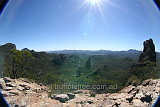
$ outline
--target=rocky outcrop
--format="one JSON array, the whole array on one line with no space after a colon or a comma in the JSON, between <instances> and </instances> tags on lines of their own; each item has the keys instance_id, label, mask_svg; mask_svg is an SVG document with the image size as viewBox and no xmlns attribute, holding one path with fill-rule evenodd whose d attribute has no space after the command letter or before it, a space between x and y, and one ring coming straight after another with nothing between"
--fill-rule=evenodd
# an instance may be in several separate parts
<instances>
[{"instance_id":1,"label":"rocky outcrop","mask_svg":"<svg viewBox=\"0 0 160 107\"><path fill-rule=\"evenodd\" d=\"M60 95L56 95L55 98L55 99L60 101L60 102L64 103L69 100L69 96L66 94L58 94Z\"/></svg>"},{"instance_id":2,"label":"rocky outcrop","mask_svg":"<svg viewBox=\"0 0 160 107\"><path fill-rule=\"evenodd\" d=\"M27 48L24 48L20 51L31 51Z\"/></svg>"},{"instance_id":3,"label":"rocky outcrop","mask_svg":"<svg viewBox=\"0 0 160 107\"><path fill-rule=\"evenodd\" d=\"M146 62L151 61L152 62L156 62L156 57L155 46L152 39L150 39L145 41L144 40L144 44L143 42L144 47L143 51L140 56L139 59L139 63L142 62Z\"/></svg>"},{"instance_id":4,"label":"rocky outcrop","mask_svg":"<svg viewBox=\"0 0 160 107\"><path fill-rule=\"evenodd\" d=\"M142 53L140 54L138 62L133 64L131 67L130 72L130 73L138 78L136 80L142 81L143 80L151 78L157 78L158 73L156 69L156 57L155 46L152 39L151 39L144 41L143 46L144 44L144 48ZM129 84L134 84L131 82L129 82Z\"/></svg>"},{"instance_id":5,"label":"rocky outcrop","mask_svg":"<svg viewBox=\"0 0 160 107\"><path fill-rule=\"evenodd\" d=\"M17 107L21 106L26 107L57 107L55 106L60 107L58 106L62 104L59 101L48 98L48 92L47 94L48 88L48 87L40 85L28 80L29 79L22 78L16 79L12 79L8 77L3 77L5 78L0 78L0 81L1 91L3 95L11 107Z\"/></svg>"},{"instance_id":6,"label":"rocky outcrop","mask_svg":"<svg viewBox=\"0 0 160 107\"><path fill-rule=\"evenodd\" d=\"M110 93L102 94L96 94L96 96L92 98L89 91L81 91L81 93L75 93L75 98L71 100L66 101L66 103L63 103L63 107L99 107L148 107L152 106L158 97L160 92L160 79L152 80L154 79L149 79L144 81L142 81L144 82L140 85L136 87L131 85L122 89L119 93L115 93L111 94Z\"/></svg>"},{"instance_id":7,"label":"rocky outcrop","mask_svg":"<svg viewBox=\"0 0 160 107\"><path fill-rule=\"evenodd\" d=\"M131 85L122 89L122 90L117 93L113 93L113 94L109 93L101 94L95 94L95 96L91 96L92 92L88 90L78 90L72 93L56 94L50 96L53 98L49 98L47 93L49 89L45 86L39 85L35 83L23 78L17 79L11 79L7 77L0 79L0 86L2 86L3 87L2 92L3 95L11 107L17 107L21 106L26 107L148 107L152 106L158 97L160 92L160 79L150 79L143 81L141 85L137 86L133 86Z\"/></svg>"},{"instance_id":8,"label":"rocky outcrop","mask_svg":"<svg viewBox=\"0 0 160 107\"><path fill-rule=\"evenodd\" d=\"M0 78L0 89L6 89L6 85L4 80L2 79L4 78Z\"/></svg>"},{"instance_id":9,"label":"rocky outcrop","mask_svg":"<svg viewBox=\"0 0 160 107\"><path fill-rule=\"evenodd\" d=\"M0 50L5 52L6 51L10 52L12 49L16 49L16 45L11 43L6 43L5 45L1 45L0 48Z\"/></svg>"}]
</instances>

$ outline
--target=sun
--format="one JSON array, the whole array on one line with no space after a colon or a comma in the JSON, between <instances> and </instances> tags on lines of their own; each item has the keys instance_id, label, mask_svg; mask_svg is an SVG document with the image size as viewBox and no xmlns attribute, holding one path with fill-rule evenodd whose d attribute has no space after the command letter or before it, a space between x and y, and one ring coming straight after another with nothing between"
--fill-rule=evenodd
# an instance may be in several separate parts
<instances>
[{"instance_id":1,"label":"sun","mask_svg":"<svg viewBox=\"0 0 160 107\"><path fill-rule=\"evenodd\" d=\"M99 5L101 2L101 0L86 0L92 5Z\"/></svg>"}]
</instances>

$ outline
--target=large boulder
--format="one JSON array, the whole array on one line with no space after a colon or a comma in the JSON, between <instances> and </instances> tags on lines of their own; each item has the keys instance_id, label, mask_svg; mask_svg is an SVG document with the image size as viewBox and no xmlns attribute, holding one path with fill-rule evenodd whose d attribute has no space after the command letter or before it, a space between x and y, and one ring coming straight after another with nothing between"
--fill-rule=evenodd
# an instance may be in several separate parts
<instances>
[{"instance_id":1,"label":"large boulder","mask_svg":"<svg viewBox=\"0 0 160 107\"><path fill-rule=\"evenodd\" d=\"M147 103L143 103L141 100L137 99L133 99L133 101L132 102L134 107L148 107L148 104Z\"/></svg>"},{"instance_id":2,"label":"large boulder","mask_svg":"<svg viewBox=\"0 0 160 107\"><path fill-rule=\"evenodd\" d=\"M119 92L124 93L129 93L135 89L135 86L130 85L130 86L124 88Z\"/></svg>"},{"instance_id":3,"label":"large boulder","mask_svg":"<svg viewBox=\"0 0 160 107\"><path fill-rule=\"evenodd\" d=\"M155 46L152 39L151 39L144 41L143 46L144 44L144 48L143 51L140 56L139 58L139 62L146 62L151 61L152 62L156 62L156 57Z\"/></svg>"},{"instance_id":4,"label":"large boulder","mask_svg":"<svg viewBox=\"0 0 160 107\"><path fill-rule=\"evenodd\" d=\"M75 98L75 94L71 93L66 94L68 95L69 99L74 99Z\"/></svg>"},{"instance_id":5,"label":"large boulder","mask_svg":"<svg viewBox=\"0 0 160 107\"><path fill-rule=\"evenodd\" d=\"M5 77L3 78L6 83L15 81L9 77Z\"/></svg>"},{"instance_id":6,"label":"large boulder","mask_svg":"<svg viewBox=\"0 0 160 107\"><path fill-rule=\"evenodd\" d=\"M69 100L69 96L66 94L59 94L57 95L56 95L55 99L60 101L60 102L64 103Z\"/></svg>"},{"instance_id":7,"label":"large boulder","mask_svg":"<svg viewBox=\"0 0 160 107\"><path fill-rule=\"evenodd\" d=\"M0 78L0 89L5 89L6 87L5 80L4 82L3 78Z\"/></svg>"},{"instance_id":8,"label":"large boulder","mask_svg":"<svg viewBox=\"0 0 160 107\"><path fill-rule=\"evenodd\" d=\"M133 97L133 95L132 94L124 93L113 93L115 94L111 94L108 98L111 100L117 100L118 99L130 101Z\"/></svg>"}]
</instances>

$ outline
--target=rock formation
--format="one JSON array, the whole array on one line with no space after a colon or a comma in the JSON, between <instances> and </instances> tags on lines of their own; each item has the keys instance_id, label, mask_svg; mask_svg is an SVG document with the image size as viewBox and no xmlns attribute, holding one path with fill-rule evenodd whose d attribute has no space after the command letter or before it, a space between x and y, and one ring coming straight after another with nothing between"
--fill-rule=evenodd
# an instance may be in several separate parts
<instances>
[{"instance_id":1,"label":"rock formation","mask_svg":"<svg viewBox=\"0 0 160 107\"><path fill-rule=\"evenodd\" d=\"M24 48L20 51L31 51L27 48Z\"/></svg>"},{"instance_id":2,"label":"rock formation","mask_svg":"<svg viewBox=\"0 0 160 107\"><path fill-rule=\"evenodd\" d=\"M5 45L1 45L0 48L1 51L9 51L9 53L12 49L16 49L16 45L11 43L6 43Z\"/></svg>"},{"instance_id":3,"label":"rock formation","mask_svg":"<svg viewBox=\"0 0 160 107\"><path fill-rule=\"evenodd\" d=\"M144 48L142 53L140 54L138 62L132 65L131 69L131 73L139 78L144 77L144 79L155 78L155 75L154 77L152 76L156 74L158 73L155 71L156 63L156 57L155 46L152 39L150 39L145 41L144 40L143 46L144 44ZM152 74L151 76L151 71L153 71L152 73L153 75ZM147 70L144 70L145 67Z\"/></svg>"},{"instance_id":4,"label":"rock formation","mask_svg":"<svg viewBox=\"0 0 160 107\"><path fill-rule=\"evenodd\" d=\"M95 97L91 97L90 91L86 90L83 90L83 92L79 94L75 94L75 98L67 101L66 103L63 103L63 107L77 107L75 106L82 107L148 107L152 106L158 97L160 92L160 79L155 80L149 79L144 81L142 81L144 82L140 85L136 87L131 85L122 89L119 93L115 93L111 94L110 93L102 94L96 94Z\"/></svg>"},{"instance_id":5,"label":"rock formation","mask_svg":"<svg viewBox=\"0 0 160 107\"><path fill-rule=\"evenodd\" d=\"M40 85L23 78L16 79L12 79L8 77L5 77L0 79L0 85L2 89L2 93L5 98L10 105L12 107L17 107L21 106L26 107L148 107L152 106L158 97L160 92L160 79L150 79L143 81L140 85L136 87L131 85L121 90L120 92L111 94L112 93L99 94L95 94L95 96L92 96L90 91L88 90L78 90L72 93L57 94L51 95L51 98L48 97L48 87Z\"/></svg>"},{"instance_id":6,"label":"rock formation","mask_svg":"<svg viewBox=\"0 0 160 107\"><path fill-rule=\"evenodd\" d=\"M156 62L156 57L155 46L152 39L150 39L145 41L144 40L143 46L144 44L144 48L143 51L140 56L139 59L138 63L139 61L139 63L144 62L149 62L147 61Z\"/></svg>"},{"instance_id":7,"label":"rock formation","mask_svg":"<svg viewBox=\"0 0 160 107\"><path fill-rule=\"evenodd\" d=\"M45 86L40 85L30 81L24 78L14 79L12 79L8 77L3 77L5 78L0 78L0 85L1 91L3 95L7 101L10 106L13 107L31 107L56 107L56 105L60 104L59 101L48 98L48 94L47 92L48 88Z\"/></svg>"}]
</instances>

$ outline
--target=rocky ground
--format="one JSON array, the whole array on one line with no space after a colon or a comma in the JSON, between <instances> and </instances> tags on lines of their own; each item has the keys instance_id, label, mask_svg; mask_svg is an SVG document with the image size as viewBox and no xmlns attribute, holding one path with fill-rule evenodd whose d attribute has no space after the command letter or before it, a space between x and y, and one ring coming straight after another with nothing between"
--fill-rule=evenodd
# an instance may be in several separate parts
<instances>
[{"instance_id":1,"label":"rocky ground","mask_svg":"<svg viewBox=\"0 0 160 107\"><path fill-rule=\"evenodd\" d=\"M2 93L11 107L62 107L148 107L152 106L155 101L158 97L160 93L160 79L150 79L146 80L140 85L136 87L134 86L130 86L126 87L123 89L118 93L108 94L110 93L102 94L97 94L94 96L91 95L89 90L78 90L73 93L59 94L52 94L50 98L48 96L48 92L47 94L48 88L45 86L43 86L35 83L23 78L17 79L11 79L7 77L0 79L0 86L2 89Z\"/></svg>"},{"instance_id":2,"label":"rocky ground","mask_svg":"<svg viewBox=\"0 0 160 107\"><path fill-rule=\"evenodd\" d=\"M0 84L2 88L2 93L5 98L11 107L20 107L18 106L27 107L56 107L56 105L60 104L59 101L48 98L47 90L48 90L46 86L42 86L23 78L17 79L11 79L7 77L0 79Z\"/></svg>"}]
</instances>

